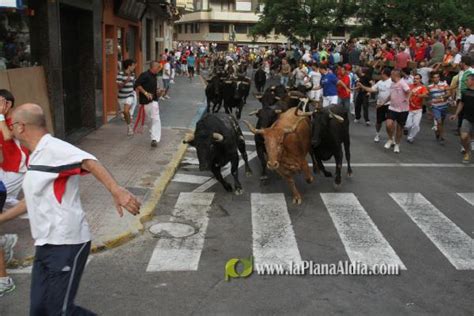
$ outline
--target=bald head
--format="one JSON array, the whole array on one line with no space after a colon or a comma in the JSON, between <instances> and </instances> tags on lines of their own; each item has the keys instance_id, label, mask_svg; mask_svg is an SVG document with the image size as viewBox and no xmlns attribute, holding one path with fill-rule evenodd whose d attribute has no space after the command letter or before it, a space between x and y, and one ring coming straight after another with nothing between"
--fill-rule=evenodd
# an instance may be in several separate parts
<instances>
[{"instance_id":1,"label":"bald head","mask_svg":"<svg viewBox=\"0 0 474 316\"><path fill-rule=\"evenodd\" d=\"M39 105L31 103L26 103L16 108L13 114L13 120L33 127L45 129L46 127L46 121L43 110Z\"/></svg>"}]
</instances>

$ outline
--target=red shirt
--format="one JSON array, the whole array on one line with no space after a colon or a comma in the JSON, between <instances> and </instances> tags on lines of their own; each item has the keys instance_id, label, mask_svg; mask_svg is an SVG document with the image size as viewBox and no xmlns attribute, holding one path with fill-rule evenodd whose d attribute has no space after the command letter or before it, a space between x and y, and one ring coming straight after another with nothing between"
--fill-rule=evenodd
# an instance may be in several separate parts
<instances>
[{"instance_id":1,"label":"red shirt","mask_svg":"<svg viewBox=\"0 0 474 316\"><path fill-rule=\"evenodd\" d=\"M26 156L25 164L27 165L28 163L29 154L28 150L24 147L16 143L13 139L6 141L4 140L3 133L0 132L0 148L2 153L3 161L0 165L0 168L7 172L19 172L22 167L23 169L22 160L22 151ZM11 125L11 118L7 118L6 121L7 126Z\"/></svg>"},{"instance_id":2,"label":"red shirt","mask_svg":"<svg viewBox=\"0 0 474 316\"><path fill-rule=\"evenodd\" d=\"M418 96L424 94L428 93L428 89L423 85L422 84L418 85L412 84L408 86L410 87L410 89L412 92L410 99L409 106L409 111L413 111L422 109L423 103L423 98L422 98Z\"/></svg>"},{"instance_id":3,"label":"red shirt","mask_svg":"<svg viewBox=\"0 0 474 316\"><path fill-rule=\"evenodd\" d=\"M403 69L407 67L408 65L408 61L410 60L410 56L406 53L402 51L397 54L395 58L396 62L396 68L399 69Z\"/></svg>"},{"instance_id":4,"label":"red shirt","mask_svg":"<svg viewBox=\"0 0 474 316\"><path fill-rule=\"evenodd\" d=\"M384 54L384 58L388 61L392 61L394 60L394 56L392 52L388 51L387 50Z\"/></svg>"},{"instance_id":5,"label":"red shirt","mask_svg":"<svg viewBox=\"0 0 474 316\"><path fill-rule=\"evenodd\" d=\"M424 44L416 49L415 56L415 61L417 62L422 62L425 56L425 50L426 48Z\"/></svg>"},{"instance_id":6,"label":"red shirt","mask_svg":"<svg viewBox=\"0 0 474 316\"><path fill-rule=\"evenodd\" d=\"M409 47L414 50L416 49L416 41L415 37L410 37L409 40Z\"/></svg>"},{"instance_id":7,"label":"red shirt","mask_svg":"<svg viewBox=\"0 0 474 316\"><path fill-rule=\"evenodd\" d=\"M341 85L337 85L337 93L338 97L342 99L346 99L350 98L350 92L349 92ZM338 79L342 81L347 87L350 87L350 78L347 74L343 76L339 76Z\"/></svg>"}]
</instances>

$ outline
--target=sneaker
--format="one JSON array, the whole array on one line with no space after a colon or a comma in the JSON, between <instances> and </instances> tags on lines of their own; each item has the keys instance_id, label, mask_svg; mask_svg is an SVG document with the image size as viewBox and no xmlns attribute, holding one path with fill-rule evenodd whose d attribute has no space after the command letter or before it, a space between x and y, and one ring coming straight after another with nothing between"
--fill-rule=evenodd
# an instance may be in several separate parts
<instances>
[{"instance_id":1,"label":"sneaker","mask_svg":"<svg viewBox=\"0 0 474 316\"><path fill-rule=\"evenodd\" d=\"M470 155L471 154L466 152L463 157L462 163L468 164L469 162L470 164L470 159L471 159Z\"/></svg>"},{"instance_id":2,"label":"sneaker","mask_svg":"<svg viewBox=\"0 0 474 316\"><path fill-rule=\"evenodd\" d=\"M18 235L14 234L6 234L0 237L0 244L3 249L5 257L5 260L7 264L13 259L13 249L16 244L18 240Z\"/></svg>"},{"instance_id":3,"label":"sneaker","mask_svg":"<svg viewBox=\"0 0 474 316\"><path fill-rule=\"evenodd\" d=\"M394 147L394 153L400 153L400 151L399 144L395 144Z\"/></svg>"},{"instance_id":4,"label":"sneaker","mask_svg":"<svg viewBox=\"0 0 474 316\"><path fill-rule=\"evenodd\" d=\"M151 148L152 147L156 148L158 146L158 142L156 140L152 140L151 144Z\"/></svg>"},{"instance_id":5,"label":"sneaker","mask_svg":"<svg viewBox=\"0 0 474 316\"><path fill-rule=\"evenodd\" d=\"M170 99L170 96L169 95L165 95L164 98L166 99Z\"/></svg>"},{"instance_id":6,"label":"sneaker","mask_svg":"<svg viewBox=\"0 0 474 316\"><path fill-rule=\"evenodd\" d=\"M412 138L407 138L407 142L410 144L413 144L414 143L414 139Z\"/></svg>"},{"instance_id":7,"label":"sneaker","mask_svg":"<svg viewBox=\"0 0 474 316\"><path fill-rule=\"evenodd\" d=\"M0 277L0 297L1 297L5 294L11 292L15 289L15 285L11 277Z\"/></svg>"},{"instance_id":8,"label":"sneaker","mask_svg":"<svg viewBox=\"0 0 474 316\"><path fill-rule=\"evenodd\" d=\"M359 119L354 119L354 123L359 123Z\"/></svg>"},{"instance_id":9,"label":"sneaker","mask_svg":"<svg viewBox=\"0 0 474 316\"><path fill-rule=\"evenodd\" d=\"M370 121L367 121L365 122L366 126L371 126L371 125Z\"/></svg>"},{"instance_id":10,"label":"sneaker","mask_svg":"<svg viewBox=\"0 0 474 316\"><path fill-rule=\"evenodd\" d=\"M380 137L379 134L375 134L377 135L374 137L374 142L377 143L380 141Z\"/></svg>"},{"instance_id":11,"label":"sneaker","mask_svg":"<svg viewBox=\"0 0 474 316\"><path fill-rule=\"evenodd\" d=\"M391 147L394 143L390 138L385 144L384 147L386 149L390 149Z\"/></svg>"},{"instance_id":12,"label":"sneaker","mask_svg":"<svg viewBox=\"0 0 474 316\"><path fill-rule=\"evenodd\" d=\"M160 100L164 100L166 99L162 96L158 99Z\"/></svg>"},{"instance_id":13,"label":"sneaker","mask_svg":"<svg viewBox=\"0 0 474 316\"><path fill-rule=\"evenodd\" d=\"M462 153L460 154L465 154L466 152L464 148L465 147L461 147L460 152Z\"/></svg>"},{"instance_id":14,"label":"sneaker","mask_svg":"<svg viewBox=\"0 0 474 316\"><path fill-rule=\"evenodd\" d=\"M132 136L134 133L132 124L131 123L128 127L127 134L128 136Z\"/></svg>"}]
</instances>

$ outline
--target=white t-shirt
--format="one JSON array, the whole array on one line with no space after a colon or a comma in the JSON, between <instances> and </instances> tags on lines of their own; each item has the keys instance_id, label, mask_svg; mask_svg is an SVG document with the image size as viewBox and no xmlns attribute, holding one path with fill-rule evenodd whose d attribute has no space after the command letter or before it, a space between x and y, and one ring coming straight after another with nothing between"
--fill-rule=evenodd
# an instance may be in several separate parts
<instances>
[{"instance_id":1,"label":"white t-shirt","mask_svg":"<svg viewBox=\"0 0 474 316\"><path fill-rule=\"evenodd\" d=\"M471 44L474 44L474 34L471 34L470 36L466 38L466 40L464 44L463 50L466 55L469 51L469 47L470 49Z\"/></svg>"},{"instance_id":2,"label":"white t-shirt","mask_svg":"<svg viewBox=\"0 0 474 316\"><path fill-rule=\"evenodd\" d=\"M454 57L453 64L460 64L462 56L460 53L457 53Z\"/></svg>"},{"instance_id":3,"label":"white t-shirt","mask_svg":"<svg viewBox=\"0 0 474 316\"><path fill-rule=\"evenodd\" d=\"M70 144L47 134L42 137L35 150L30 154L29 166L23 182L23 189L27 206L32 236L37 247L47 244L59 245L84 243L91 240L90 230L81 204L79 190L79 175L84 172L81 168L83 160L97 160L93 155L89 154Z\"/></svg>"},{"instance_id":4,"label":"white t-shirt","mask_svg":"<svg viewBox=\"0 0 474 316\"><path fill-rule=\"evenodd\" d=\"M381 104L383 103L385 105L390 104L390 101L386 102L385 101L389 98L390 94L390 90L392 83L391 77L386 80L379 80L372 88L376 90L378 92L377 99L377 104Z\"/></svg>"},{"instance_id":5,"label":"white t-shirt","mask_svg":"<svg viewBox=\"0 0 474 316\"><path fill-rule=\"evenodd\" d=\"M422 79L422 83L426 86L429 84L429 80L430 74L433 70L433 68L427 67L423 67L418 69L417 68L417 73L421 75Z\"/></svg>"},{"instance_id":6,"label":"white t-shirt","mask_svg":"<svg viewBox=\"0 0 474 316\"><path fill-rule=\"evenodd\" d=\"M170 79L171 73L171 66L169 62L167 62L164 66L163 70L163 74L162 78L165 79Z\"/></svg>"}]
</instances>

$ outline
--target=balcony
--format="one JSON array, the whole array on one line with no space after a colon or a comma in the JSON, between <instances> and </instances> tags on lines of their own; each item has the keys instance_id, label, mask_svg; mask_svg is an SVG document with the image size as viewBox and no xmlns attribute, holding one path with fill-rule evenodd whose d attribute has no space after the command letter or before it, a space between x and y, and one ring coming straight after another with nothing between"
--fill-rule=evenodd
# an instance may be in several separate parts
<instances>
[{"instance_id":1,"label":"balcony","mask_svg":"<svg viewBox=\"0 0 474 316\"><path fill-rule=\"evenodd\" d=\"M199 11L183 15L177 23L203 22L209 21L216 22L233 22L237 21L243 23L257 23L260 17L253 12L239 12L237 11L221 12L212 11L212 10L210 11Z\"/></svg>"}]
</instances>

